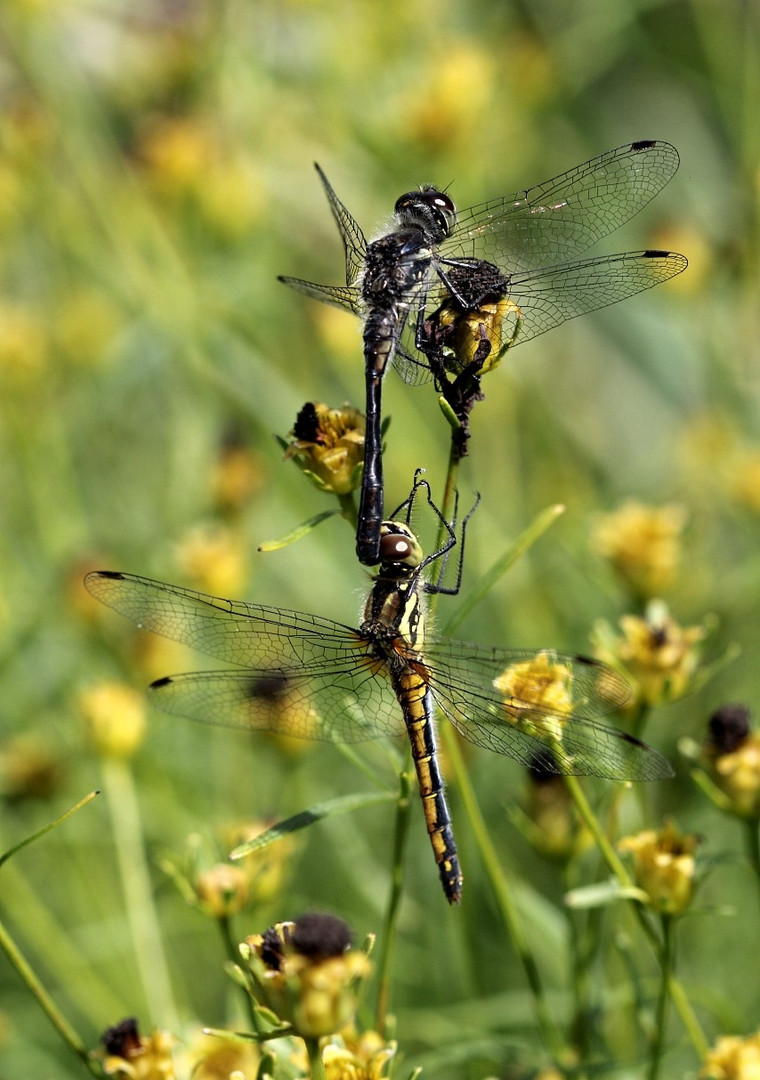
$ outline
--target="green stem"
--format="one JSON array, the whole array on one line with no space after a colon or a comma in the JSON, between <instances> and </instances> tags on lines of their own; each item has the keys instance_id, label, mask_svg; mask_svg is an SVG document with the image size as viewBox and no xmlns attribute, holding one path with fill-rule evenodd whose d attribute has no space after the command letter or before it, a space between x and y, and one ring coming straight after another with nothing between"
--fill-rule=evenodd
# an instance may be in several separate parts
<instances>
[{"instance_id":1,"label":"green stem","mask_svg":"<svg viewBox=\"0 0 760 1080\"><path fill-rule=\"evenodd\" d=\"M648 1080L656 1080L659 1074L665 1043L665 1032L669 989L673 968L673 944L674 936L672 917L664 915L662 919L662 943L660 951L661 980L655 1019L655 1028L651 1062L648 1074Z\"/></svg>"},{"instance_id":2,"label":"green stem","mask_svg":"<svg viewBox=\"0 0 760 1080\"><path fill-rule=\"evenodd\" d=\"M745 822L745 835L747 854L758 887L760 890L760 830L757 820L753 819Z\"/></svg>"},{"instance_id":3,"label":"green stem","mask_svg":"<svg viewBox=\"0 0 760 1080\"><path fill-rule=\"evenodd\" d=\"M17 972L65 1043L93 1076L102 1078L103 1073L98 1062L90 1057L84 1043L60 1011L25 958L16 945L1 921L0 923L0 946Z\"/></svg>"},{"instance_id":4,"label":"green stem","mask_svg":"<svg viewBox=\"0 0 760 1080\"><path fill-rule=\"evenodd\" d=\"M178 1016L174 1005L167 965L164 953L159 922L153 901L153 893L149 870L146 859L141 820L130 766L121 759L107 758L103 762L104 788L107 796L128 922L130 927L136 959L152 1023L175 1031L179 1030Z\"/></svg>"},{"instance_id":5,"label":"green stem","mask_svg":"<svg viewBox=\"0 0 760 1080\"><path fill-rule=\"evenodd\" d=\"M577 778L572 776L565 777L567 786L579 814L593 835L608 867L623 889L630 889L634 884L631 878L592 810ZM667 990L696 1051L701 1059L706 1053L709 1046L690 1003L682 986L673 973L669 972L667 976ZM638 901L632 900L632 909L642 929L659 959L662 953L663 946L644 909Z\"/></svg>"},{"instance_id":6,"label":"green stem","mask_svg":"<svg viewBox=\"0 0 760 1080\"><path fill-rule=\"evenodd\" d=\"M511 886L500 862L481 812L454 732L449 725L445 725L440 732L448 763L472 830L479 853L496 898L497 904L522 967L532 994L536 1018L545 1045L556 1061L562 1060L564 1047L560 1034L552 1019L538 967L528 942L512 892Z\"/></svg>"},{"instance_id":7,"label":"green stem","mask_svg":"<svg viewBox=\"0 0 760 1080\"><path fill-rule=\"evenodd\" d=\"M226 954L230 963L236 966L240 965L240 955L232 931L231 923L228 917L222 916L216 920L220 930ZM246 1010L254 1032L261 1033L261 1028L253 1000L245 987L240 987L245 999Z\"/></svg>"},{"instance_id":8,"label":"green stem","mask_svg":"<svg viewBox=\"0 0 760 1080\"><path fill-rule=\"evenodd\" d=\"M311 1080L326 1080L326 1073L319 1045L319 1040L315 1038L304 1038L308 1056Z\"/></svg>"},{"instance_id":9,"label":"green stem","mask_svg":"<svg viewBox=\"0 0 760 1080\"><path fill-rule=\"evenodd\" d=\"M411 776L403 769L400 775L400 785L394 833L392 884L382 938L383 944L378 969L378 989L375 1026L377 1032L385 1038L387 1015L390 996L391 974L398 932L398 925L404 877L405 855L408 840L411 815Z\"/></svg>"}]
</instances>

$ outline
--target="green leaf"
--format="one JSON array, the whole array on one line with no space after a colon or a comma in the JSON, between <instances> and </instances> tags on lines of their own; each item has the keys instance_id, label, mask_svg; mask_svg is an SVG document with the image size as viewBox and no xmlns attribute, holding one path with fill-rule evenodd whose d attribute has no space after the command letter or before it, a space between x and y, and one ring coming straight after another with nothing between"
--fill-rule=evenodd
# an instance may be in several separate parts
<instances>
[{"instance_id":1,"label":"green leaf","mask_svg":"<svg viewBox=\"0 0 760 1080\"><path fill-rule=\"evenodd\" d=\"M0 867L7 860L26 846L37 840L64 822L72 815L100 794L99 790L94 790L87 795L55 820L47 824L20 842L0 856Z\"/></svg>"},{"instance_id":2,"label":"green leaf","mask_svg":"<svg viewBox=\"0 0 760 1080\"><path fill-rule=\"evenodd\" d=\"M308 534L323 521L342 512L338 507L326 511L320 512L280 538L262 542L258 547L258 552L268 552L280 550L299 540Z\"/></svg>"},{"instance_id":3,"label":"green leaf","mask_svg":"<svg viewBox=\"0 0 760 1080\"><path fill-rule=\"evenodd\" d=\"M642 890L634 886L624 887L614 878L608 880L574 889L565 894L564 901L567 907L577 910L596 908L609 905L620 900L636 900L646 902L647 894Z\"/></svg>"},{"instance_id":4,"label":"green leaf","mask_svg":"<svg viewBox=\"0 0 760 1080\"><path fill-rule=\"evenodd\" d=\"M368 792L339 797L316 805L276 824L258 836L234 849L229 856L229 860L237 860L256 850L266 847L287 835L309 826L325 818L351 812L364 807L384 803L393 802L397 797L395 793L387 792Z\"/></svg>"},{"instance_id":5,"label":"green leaf","mask_svg":"<svg viewBox=\"0 0 760 1080\"><path fill-rule=\"evenodd\" d=\"M554 505L540 512L530 525L512 542L503 554L480 579L459 605L455 613L444 626L443 633L448 636L459 626L474 607L488 594L498 581L511 567L541 536L566 509L561 505Z\"/></svg>"}]
</instances>

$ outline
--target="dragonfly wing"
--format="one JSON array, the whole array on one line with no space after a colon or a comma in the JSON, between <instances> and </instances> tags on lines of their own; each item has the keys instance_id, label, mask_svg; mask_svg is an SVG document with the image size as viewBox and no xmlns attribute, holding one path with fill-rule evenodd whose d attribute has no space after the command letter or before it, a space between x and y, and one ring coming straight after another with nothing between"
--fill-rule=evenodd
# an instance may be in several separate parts
<instances>
[{"instance_id":1,"label":"dragonfly wing","mask_svg":"<svg viewBox=\"0 0 760 1080\"><path fill-rule=\"evenodd\" d=\"M367 248L367 241L360 226L336 194L320 166L315 162L315 167L323 186L334 218L336 222L344 245L346 269L346 283L349 287L355 283L364 265Z\"/></svg>"},{"instance_id":2,"label":"dragonfly wing","mask_svg":"<svg viewBox=\"0 0 760 1080\"><path fill-rule=\"evenodd\" d=\"M247 672L196 672L167 677L156 681L150 688L153 703L163 711L206 723L248 730L264 730L291 737L334 742L355 743L382 736L398 736L405 731L399 704L383 671L372 672L368 667L349 668L336 661L332 667L309 670L292 668Z\"/></svg>"},{"instance_id":3,"label":"dragonfly wing","mask_svg":"<svg viewBox=\"0 0 760 1080\"><path fill-rule=\"evenodd\" d=\"M361 300L359 290L353 286L333 286L319 284L296 278L284 276L279 276L278 281L311 298L340 308L356 315L361 315Z\"/></svg>"},{"instance_id":4,"label":"dragonfly wing","mask_svg":"<svg viewBox=\"0 0 760 1080\"><path fill-rule=\"evenodd\" d=\"M663 141L647 140L627 144L605 153L536 186L474 206L461 212L452 237L439 245L439 254L448 257L462 256L488 259L498 264L508 273L541 267L556 259L564 261L574 258L637 214L670 180L678 168L679 157L675 147Z\"/></svg>"},{"instance_id":5,"label":"dragonfly wing","mask_svg":"<svg viewBox=\"0 0 760 1080\"><path fill-rule=\"evenodd\" d=\"M547 771L635 781L661 779L674 775L671 766L663 756L634 737L598 723L596 719L622 706L630 697L630 688L624 678L607 666L587 658L548 652L541 653L481 648L460 642L430 643L427 652L431 688L437 703L464 738L480 747L509 756L528 767L538 761Z\"/></svg>"},{"instance_id":6,"label":"dragonfly wing","mask_svg":"<svg viewBox=\"0 0 760 1080\"><path fill-rule=\"evenodd\" d=\"M652 250L617 254L515 275L511 280L507 296L517 310L511 309L501 334L504 342L514 335L514 315L522 320L513 344L525 342L578 316L612 305L666 281L682 272L688 264L687 258L677 253Z\"/></svg>"},{"instance_id":7,"label":"dragonfly wing","mask_svg":"<svg viewBox=\"0 0 760 1080\"><path fill-rule=\"evenodd\" d=\"M347 626L309 614L227 600L134 575L116 572L94 571L85 577L85 586L92 595L142 628L187 645L205 654L239 666L254 669L297 669L301 666L327 669L361 662L366 657L367 645L358 632Z\"/></svg>"}]
</instances>

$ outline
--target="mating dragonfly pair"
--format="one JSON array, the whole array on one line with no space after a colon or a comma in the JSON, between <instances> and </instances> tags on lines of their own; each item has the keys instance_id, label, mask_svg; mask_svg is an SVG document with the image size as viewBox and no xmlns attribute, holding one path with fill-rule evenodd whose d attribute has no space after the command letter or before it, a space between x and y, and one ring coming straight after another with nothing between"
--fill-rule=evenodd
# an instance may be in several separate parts
<instances>
[{"instance_id":1,"label":"mating dragonfly pair","mask_svg":"<svg viewBox=\"0 0 760 1080\"><path fill-rule=\"evenodd\" d=\"M358 629L309 614L226 600L129 574L107 571L89 573L84 582L93 595L138 625L234 665L237 670L196 672L160 679L151 686L153 700L162 710L210 723L347 743L406 733L409 738L429 835L445 894L451 903L460 900L462 877L436 756L434 717L436 709L470 742L548 772L637 781L665 778L673 774L667 759L632 736L600 725L598 718L623 706L630 694L622 676L595 660L545 651L535 654L436 639L425 632L425 593L456 593L460 584L467 518L462 525L456 583L447 589L442 574L456 539L455 530L433 503L427 483L416 475L411 493L389 520L384 520L380 426L382 377L391 362L410 383L432 375L443 390L448 379L476 378L496 364L504 351L576 316L622 300L681 272L687 260L676 253L649 250L567 262L634 215L666 184L678 168L678 153L666 142L629 143L535 187L457 213L449 195L429 186L402 196L395 205L396 228L370 245L319 169L346 251L346 286L325 286L286 277L298 291L357 313L363 317L368 430L356 549L362 563L379 567ZM410 526L413 505L422 492L440 520L446 539L439 549L425 556Z\"/></svg>"},{"instance_id":2,"label":"mating dragonfly pair","mask_svg":"<svg viewBox=\"0 0 760 1080\"><path fill-rule=\"evenodd\" d=\"M688 260L681 254L659 250L628 252L578 261L576 257L638 213L670 180L680 164L676 149L664 141L646 140L625 144L538 185L458 212L449 194L429 185L403 195L395 202L395 228L368 244L359 225L337 196L320 168L316 166L345 248L346 286L329 286L284 276L280 280L310 297L352 312L362 317L366 392L366 437L356 547L359 560L368 566L379 563L383 499L381 420L381 384L388 366L393 363L406 382L419 382L433 376L438 388L452 405L462 382L472 402L480 375L493 368L509 347L525 342L577 316L611 305L671 278L685 269Z\"/></svg>"},{"instance_id":3,"label":"mating dragonfly pair","mask_svg":"<svg viewBox=\"0 0 760 1080\"><path fill-rule=\"evenodd\" d=\"M381 525L379 567L358 629L311 614L222 599L133 575L109 571L94 571L84 578L88 592L139 626L233 664L238 669L195 672L162 678L151 684L151 699L165 712L245 730L273 731L308 739L353 743L381 736L408 735L432 848L446 897L453 904L461 899L462 877L436 754L434 716L437 709L470 742L548 773L589 775L635 781L662 779L673 774L667 759L632 736L598 724L597 718L624 705L631 693L625 680L609 667L582 656L505 650L434 638L425 629L425 593L457 593L461 579L467 517L462 524L456 581L450 588L442 584L448 556L456 541L454 526L445 521L433 502L427 483L417 475L409 498ZM422 492L442 523L447 538L440 549L425 557L409 524L414 504Z\"/></svg>"}]
</instances>

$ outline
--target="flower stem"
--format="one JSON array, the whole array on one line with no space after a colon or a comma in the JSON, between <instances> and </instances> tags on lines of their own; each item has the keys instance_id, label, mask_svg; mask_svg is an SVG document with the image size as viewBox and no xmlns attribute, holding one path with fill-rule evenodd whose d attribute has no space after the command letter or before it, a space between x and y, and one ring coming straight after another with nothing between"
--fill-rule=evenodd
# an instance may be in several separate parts
<instances>
[{"instance_id":1,"label":"flower stem","mask_svg":"<svg viewBox=\"0 0 760 1080\"><path fill-rule=\"evenodd\" d=\"M660 962L661 976L660 989L655 1017L655 1027L651 1062L647 1076L649 1080L657 1080L659 1074L665 1043L665 1033L670 982L673 971L673 942L674 938L673 921L671 917L664 915L662 919L662 942L660 950Z\"/></svg>"},{"instance_id":2,"label":"flower stem","mask_svg":"<svg viewBox=\"0 0 760 1080\"><path fill-rule=\"evenodd\" d=\"M319 1045L319 1039L315 1038L305 1038L304 1040L308 1056L311 1080L326 1080L326 1073Z\"/></svg>"},{"instance_id":3,"label":"flower stem","mask_svg":"<svg viewBox=\"0 0 760 1080\"><path fill-rule=\"evenodd\" d=\"M104 1075L98 1062L90 1057L82 1040L63 1015L4 926L0 921L0 946L17 972L65 1043L93 1076L100 1078Z\"/></svg>"},{"instance_id":4,"label":"flower stem","mask_svg":"<svg viewBox=\"0 0 760 1080\"><path fill-rule=\"evenodd\" d=\"M392 884L382 939L383 945L379 963L378 980L378 989L375 1028L384 1038L390 994L391 974L398 932L398 924L403 885L405 858L411 815L411 776L404 768L401 773L394 834Z\"/></svg>"},{"instance_id":5,"label":"flower stem","mask_svg":"<svg viewBox=\"0 0 760 1080\"><path fill-rule=\"evenodd\" d=\"M616 879L623 888L631 888L634 883L592 810L577 778L566 775L565 779L576 809L596 840L603 858ZM667 979L667 990L696 1051L703 1058L709 1046L683 988L671 970L663 977ZM663 945L646 912L638 901L632 900L632 908L642 929L658 957L661 961Z\"/></svg>"},{"instance_id":6,"label":"flower stem","mask_svg":"<svg viewBox=\"0 0 760 1080\"><path fill-rule=\"evenodd\" d=\"M758 888L760 888L760 828L756 819L752 819L745 822L745 833L747 854Z\"/></svg>"},{"instance_id":7,"label":"flower stem","mask_svg":"<svg viewBox=\"0 0 760 1080\"><path fill-rule=\"evenodd\" d=\"M153 893L145 852L140 814L131 771L128 764L119 759L107 758L103 761L104 789L107 796L128 922L130 926L136 959L148 1008L153 1022L171 1030L179 1030L179 1022L174 1004L158 918L153 901Z\"/></svg>"}]
</instances>

